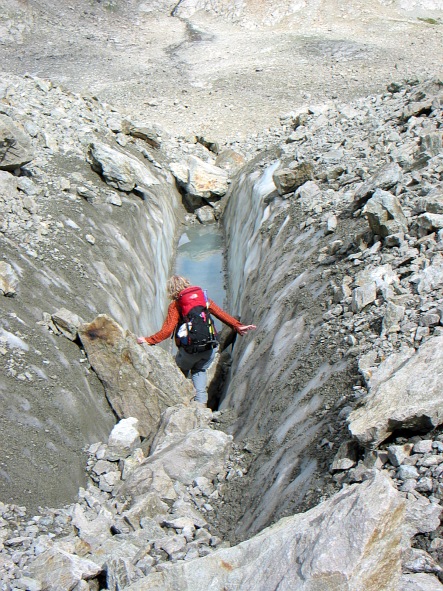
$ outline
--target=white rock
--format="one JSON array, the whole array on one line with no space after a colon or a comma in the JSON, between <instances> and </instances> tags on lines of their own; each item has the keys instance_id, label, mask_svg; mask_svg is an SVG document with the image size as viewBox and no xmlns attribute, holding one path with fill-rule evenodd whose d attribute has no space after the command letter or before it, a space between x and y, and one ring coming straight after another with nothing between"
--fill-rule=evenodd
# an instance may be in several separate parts
<instances>
[{"instance_id":1,"label":"white rock","mask_svg":"<svg viewBox=\"0 0 443 591\"><path fill-rule=\"evenodd\" d=\"M140 435L137 426L139 422L137 418L133 417L129 417L119 421L112 430L108 439L108 446L114 450L112 451L123 450L126 455L140 445Z\"/></svg>"}]
</instances>

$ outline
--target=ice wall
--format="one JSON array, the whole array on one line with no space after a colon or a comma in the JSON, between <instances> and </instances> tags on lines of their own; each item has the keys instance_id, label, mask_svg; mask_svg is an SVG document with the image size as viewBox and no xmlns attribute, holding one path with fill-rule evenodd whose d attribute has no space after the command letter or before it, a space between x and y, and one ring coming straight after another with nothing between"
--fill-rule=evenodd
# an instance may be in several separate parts
<instances>
[{"instance_id":1,"label":"ice wall","mask_svg":"<svg viewBox=\"0 0 443 591\"><path fill-rule=\"evenodd\" d=\"M322 313L319 300L327 285L322 269L308 264L309 257L317 251L323 234L308 228L300 230L302 215L295 201L282 199L276 192L271 176L280 163L276 161L262 169L243 173L233 185L224 216L228 257L227 266L232 312L240 315L243 322L257 324L257 330L236 341L229 388L220 408L235 408L238 417L234 430L235 438L249 440L259 451L249 470L248 498L237 532L242 537L251 535L297 506L313 485L317 464L314 450L324 426L323 390L338 374L346 369L346 361L331 362L317 354L315 344Z\"/></svg>"}]
</instances>

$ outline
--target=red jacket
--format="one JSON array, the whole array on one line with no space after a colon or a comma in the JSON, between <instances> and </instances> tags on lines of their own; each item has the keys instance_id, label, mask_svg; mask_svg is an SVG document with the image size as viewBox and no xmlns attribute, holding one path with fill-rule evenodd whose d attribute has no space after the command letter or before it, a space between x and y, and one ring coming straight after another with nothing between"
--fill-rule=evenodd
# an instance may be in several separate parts
<instances>
[{"instance_id":1,"label":"red jacket","mask_svg":"<svg viewBox=\"0 0 443 591\"><path fill-rule=\"evenodd\" d=\"M181 317L177 301L173 300L168 308L167 316L162 327L158 332L151 336L146 338L146 342L151 345L158 344L172 335L179 322ZM225 324L226 324L235 330L243 324L235 319L222 309L209 298L209 312Z\"/></svg>"}]
</instances>

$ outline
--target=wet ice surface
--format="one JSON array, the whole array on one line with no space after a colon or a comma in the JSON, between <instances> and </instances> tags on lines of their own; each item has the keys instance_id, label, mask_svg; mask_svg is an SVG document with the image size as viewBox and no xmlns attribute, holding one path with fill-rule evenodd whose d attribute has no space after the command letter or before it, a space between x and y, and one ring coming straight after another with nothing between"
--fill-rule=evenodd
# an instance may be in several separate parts
<instances>
[{"instance_id":1,"label":"wet ice surface","mask_svg":"<svg viewBox=\"0 0 443 591\"><path fill-rule=\"evenodd\" d=\"M200 225L189 226L180 238L177 251L176 268L176 273L189 279L192 284L200 286L208 291L208 297L215 301L219 306L224 307L225 303L225 295L223 269L223 238L221 228L215 224L207 225ZM221 330L222 324L215 318L217 330Z\"/></svg>"}]
</instances>

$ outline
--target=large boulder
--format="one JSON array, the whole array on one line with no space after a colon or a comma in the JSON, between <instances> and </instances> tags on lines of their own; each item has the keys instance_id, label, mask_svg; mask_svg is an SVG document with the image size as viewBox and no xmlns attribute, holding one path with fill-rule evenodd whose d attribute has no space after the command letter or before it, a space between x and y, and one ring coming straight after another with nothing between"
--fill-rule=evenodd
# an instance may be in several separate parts
<instances>
[{"instance_id":1,"label":"large boulder","mask_svg":"<svg viewBox=\"0 0 443 591\"><path fill-rule=\"evenodd\" d=\"M223 169L203 161L195 156L190 156L186 162L177 163L171 164L171 170L177 181L184 191L191 196L202 199L219 198L226 194L228 187L228 173Z\"/></svg>"},{"instance_id":2,"label":"large boulder","mask_svg":"<svg viewBox=\"0 0 443 591\"><path fill-rule=\"evenodd\" d=\"M128 591L199 591L233 589L252 591L278 588L284 591L308 591L345 589L349 591L397 591L401 570L401 555L404 502L387 477L380 473L375 473L371 479L361 485L354 485L343 490L330 499L304 514L295 515L281 520L254 537L232 548L220 550L203 558L170 566L162 571L151 574L128 587Z\"/></svg>"},{"instance_id":3,"label":"large boulder","mask_svg":"<svg viewBox=\"0 0 443 591\"><path fill-rule=\"evenodd\" d=\"M443 423L442 395L441 386L443 379L443 336L430 339L424 343L416 353L405 358L402 352L393 356L400 356L402 363L395 363L389 358L379 366L370 382L370 390L362 405L351 412L348 418L350 432L365 446L377 446L398 429L430 429ZM383 379L378 379L377 373L382 375Z\"/></svg>"},{"instance_id":4,"label":"large boulder","mask_svg":"<svg viewBox=\"0 0 443 591\"><path fill-rule=\"evenodd\" d=\"M313 166L307 162L295 165L291 168L283 168L276 171L273 175L273 180L279 194L284 195L295 191L307 182L312 179L313 173Z\"/></svg>"},{"instance_id":5,"label":"large boulder","mask_svg":"<svg viewBox=\"0 0 443 591\"><path fill-rule=\"evenodd\" d=\"M42 583L42 589L49 590L71 590L83 580L88 580L96 577L102 571L101 567L92 561L75 555L57 548L52 548L40 554L30 567L31 576Z\"/></svg>"},{"instance_id":6,"label":"large boulder","mask_svg":"<svg viewBox=\"0 0 443 591\"><path fill-rule=\"evenodd\" d=\"M402 232L407 232L408 226L407 220L402 210L399 200L389 192L378 189L374 192L373 197L367 202L364 211L367 217L370 226L373 233L384 238L384 237Z\"/></svg>"},{"instance_id":7,"label":"large boulder","mask_svg":"<svg viewBox=\"0 0 443 591\"><path fill-rule=\"evenodd\" d=\"M169 406L181 403L186 405L194 395L193 387L177 367L171 356L159 347L150 347L138 345L133 334L125 330L107 315L100 315L90 323L82 325L79 330L79 336L94 370L104 385L107 398L117 416L121 418L136 417L139 421L137 428L142 437L154 436L160 421L161 412Z\"/></svg>"},{"instance_id":8,"label":"large boulder","mask_svg":"<svg viewBox=\"0 0 443 591\"><path fill-rule=\"evenodd\" d=\"M184 435L180 440L172 440L170 444L157 450L129 475L118 493L125 495L131 495L134 499L141 495L155 492L163 499L175 498L175 493L172 487L172 481L176 480L186 485L190 485L195 479L203 476L211 480L219 473L223 471L231 445L232 438L221 431L205 428L197 428Z\"/></svg>"},{"instance_id":9,"label":"large boulder","mask_svg":"<svg viewBox=\"0 0 443 591\"><path fill-rule=\"evenodd\" d=\"M231 149L226 149L217 156L215 163L215 165L227 171L228 173L233 174L237 172L246 162L245 158L240 154Z\"/></svg>"},{"instance_id":10,"label":"large boulder","mask_svg":"<svg viewBox=\"0 0 443 591\"><path fill-rule=\"evenodd\" d=\"M21 130L17 127L11 118L3 114L0 114L0 170L12 171L30 162L33 158L32 148L30 138Z\"/></svg>"},{"instance_id":11,"label":"large boulder","mask_svg":"<svg viewBox=\"0 0 443 591\"><path fill-rule=\"evenodd\" d=\"M402 179L402 171L400 166L396 163L390 163L383 167L363 183L356 191L354 195L354 200L359 205L360 205L372 196L377 189L387 190L395 186Z\"/></svg>"},{"instance_id":12,"label":"large boulder","mask_svg":"<svg viewBox=\"0 0 443 591\"><path fill-rule=\"evenodd\" d=\"M129 192L135 189L143 190L159 183L158 179L152 174L148 167L144 164L136 157L122 152L103 143L96 142L89 145L88 158L93 170L103 176L106 183L113 187L122 191Z\"/></svg>"}]
</instances>

